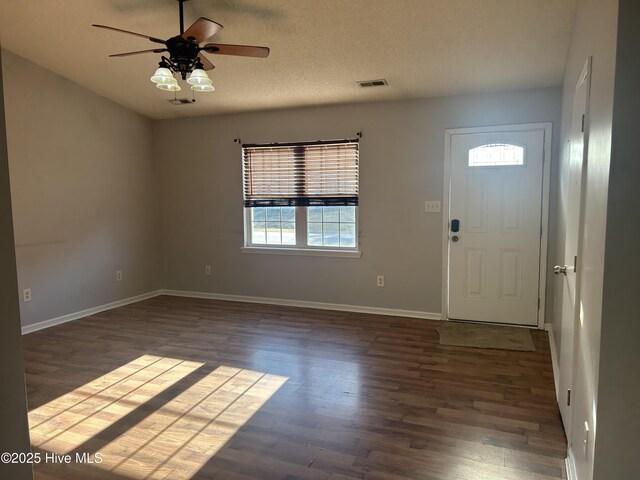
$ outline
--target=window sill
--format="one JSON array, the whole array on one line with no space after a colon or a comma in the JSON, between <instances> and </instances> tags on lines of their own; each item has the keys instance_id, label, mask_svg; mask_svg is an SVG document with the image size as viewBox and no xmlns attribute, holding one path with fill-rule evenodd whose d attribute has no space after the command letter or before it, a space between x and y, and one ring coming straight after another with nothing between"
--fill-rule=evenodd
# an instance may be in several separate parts
<instances>
[{"instance_id":1,"label":"window sill","mask_svg":"<svg viewBox=\"0 0 640 480\"><path fill-rule=\"evenodd\" d=\"M262 247L251 246L249 247L241 247L241 252L251 254L264 254L287 255L317 256L326 257L361 258L361 252L353 250L311 249L296 248Z\"/></svg>"}]
</instances>

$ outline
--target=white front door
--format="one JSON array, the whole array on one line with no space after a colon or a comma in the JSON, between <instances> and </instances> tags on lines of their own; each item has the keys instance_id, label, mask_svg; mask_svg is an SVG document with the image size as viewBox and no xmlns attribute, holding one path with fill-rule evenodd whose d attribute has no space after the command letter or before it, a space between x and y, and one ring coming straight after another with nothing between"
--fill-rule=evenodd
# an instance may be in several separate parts
<instances>
[{"instance_id":1,"label":"white front door","mask_svg":"<svg viewBox=\"0 0 640 480\"><path fill-rule=\"evenodd\" d=\"M590 69L590 60L584 68L577 85L574 97L570 143L569 167L566 176L568 181L561 185L561 194L563 210L565 214L565 248L563 265L556 266L556 272L562 279L563 285L561 331L559 365L559 376L558 380L559 388L558 403L567 434L570 423L569 392L572 383L574 348L574 338L578 297L576 268L579 247L581 212L581 197L584 169L584 144L586 116L589 91Z\"/></svg>"},{"instance_id":2,"label":"white front door","mask_svg":"<svg viewBox=\"0 0 640 480\"><path fill-rule=\"evenodd\" d=\"M531 131L515 127L492 132L452 134L450 145L449 252L448 273L448 318L461 320L533 326L538 324L541 233L543 198L543 171L546 129L532 127Z\"/></svg>"}]
</instances>

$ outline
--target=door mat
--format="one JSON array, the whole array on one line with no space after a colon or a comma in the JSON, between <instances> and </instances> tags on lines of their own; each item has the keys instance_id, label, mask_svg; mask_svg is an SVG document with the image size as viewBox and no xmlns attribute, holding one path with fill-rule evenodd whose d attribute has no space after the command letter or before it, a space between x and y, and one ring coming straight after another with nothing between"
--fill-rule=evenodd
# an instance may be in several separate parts
<instances>
[{"instance_id":1,"label":"door mat","mask_svg":"<svg viewBox=\"0 0 640 480\"><path fill-rule=\"evenodd\" d=\"M522 351L535 351L535 347L529 329L505 326L480 325L461 323L450 323L437 329L440 339L439 343L443 345L509 350Z\"/></svg>"}]
</instances>

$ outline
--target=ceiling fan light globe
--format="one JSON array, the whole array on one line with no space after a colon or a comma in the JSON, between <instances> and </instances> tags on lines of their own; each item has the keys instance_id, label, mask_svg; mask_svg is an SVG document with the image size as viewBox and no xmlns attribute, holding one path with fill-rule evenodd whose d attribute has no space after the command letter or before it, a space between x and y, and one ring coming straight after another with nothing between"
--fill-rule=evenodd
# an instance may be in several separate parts
<instances>
[{"instance_id":1,"label":"ceiling fan light globe","mask_svg":"<svg viewBox=\"0 0 640 480\"><path fill-rule=\"evenodd\" d=\"M187 80L187 83L194 86L205 85L211 85L212 81L204 70L200 69L194 69L193 71Z\"/></svg>"},{"instance_id":2,"label":"ceiling fan light globe","mask_svg":"<svg viewBox=\"0 0 640 480\"><path fill-rule=\"evenodd\" d=\"M156 84L156 87L164 91L176 92L181 90L181 88L177 83L160 83Z\"/></svg>"},{"instance_id":3,"label":"ceiling fan light globe","mask_svg":"<svg viewBox=\"0 0 640 480\"><path fill-rule=\"evenodd\" d=\"M197 85L192 85L191 88L193 91L200 92L212 92L216 89L211 85L211 83L207 84Z\"/></svg>"},{"instance_id":4,"label":"ceiling fan light globe","mask_svg":"<svg viewBox=\"0 0 640 480\"><path fill-rule=\"evenodd\" d=\"M157 84L162 83L166 83L166 79L173 78L172 72L167 68L162 67L158 68L154 74L150 79L152 82Z\"/></svg>"},{"instance_id":5,"label":"ceiling fan light globe","mask_svg":"<svg viewBox=\"0 0 640 480\"><path fill-rule=\"evenodd\" d=\"M212 85L212 81L209 79L203 79L199 78L191 81L188 81L192 79L187 79L187 83L193 86Z\"/></svg>"}]
</instances>

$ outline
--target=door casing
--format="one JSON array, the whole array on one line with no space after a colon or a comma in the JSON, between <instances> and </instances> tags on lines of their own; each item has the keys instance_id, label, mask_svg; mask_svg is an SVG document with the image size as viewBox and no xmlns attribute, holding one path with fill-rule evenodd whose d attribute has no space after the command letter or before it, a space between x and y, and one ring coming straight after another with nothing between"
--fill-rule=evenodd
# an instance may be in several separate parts
<instances>
[{"instance_id":1,"label":"door casing","mask_svg":"<svg viewBox=\"0 0 640 480\"><path fill-rule=\"evenodd\" d=\"M485 133L492 133L522 131L544 131L543 161L542 198L540 253L538 297L540 298L540 307L538 311L537 325L539 329L544 329L546 289L547 279L547 260L550 176L552 128L552 122L539 123L446 129L445 142L443 212L443 243L442 268L443 272L442 285L442 320L448 320L449 306L449 240L451 165L451 142L454 135Z\"/></svg>"}]
</instances>

